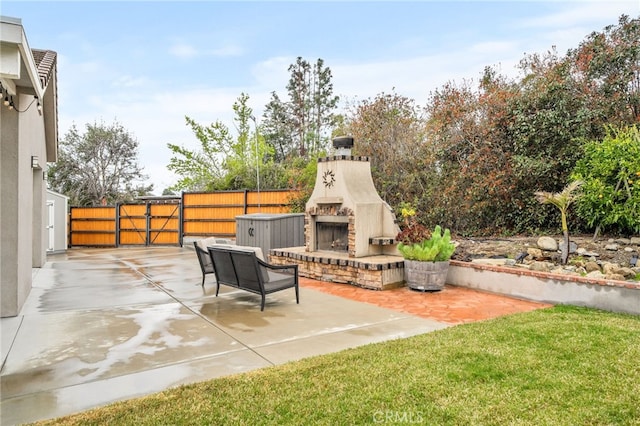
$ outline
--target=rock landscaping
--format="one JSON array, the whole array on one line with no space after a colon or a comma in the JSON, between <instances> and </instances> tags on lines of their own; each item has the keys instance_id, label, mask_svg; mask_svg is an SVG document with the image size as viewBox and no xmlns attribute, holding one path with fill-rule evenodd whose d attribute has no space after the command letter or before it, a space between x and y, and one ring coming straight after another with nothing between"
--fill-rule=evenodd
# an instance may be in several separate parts
<instances>
[{"instance_id":1,"label":"rock landscaping","mask_svg":"<svg viewBox=\"0 0 640 426\"><path fill-rule=\"evenodd\" d=\"M562 237L541 236L543 237L523 237L480 239L456 239L457 249L452 259L460 261L528 269L533 271L582 276L598 279L626 281L640 281L640 237L622 238L603 238L593 241L592 236L581 236L571 237L568 264L562 265L560 261L561 244L564 242Z\"/></svg>"}]
</instances>

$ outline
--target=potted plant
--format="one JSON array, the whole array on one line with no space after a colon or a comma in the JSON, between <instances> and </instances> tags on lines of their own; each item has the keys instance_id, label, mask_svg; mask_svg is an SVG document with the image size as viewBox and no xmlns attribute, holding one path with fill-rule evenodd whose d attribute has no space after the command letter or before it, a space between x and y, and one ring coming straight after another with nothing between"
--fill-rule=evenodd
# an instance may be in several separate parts
<instances>
[{"instance_id":1,"label":"potted plant","mask_svg":"<svg viewBox=\"0 0 640 426\"><path fill-rule=\"evenodd\" d=\"M425 291L438 291L444 288L450 260L455 250L455 244L451 242L451 238L449 229L444 230L437 224L432 232L416 221L414 209L404 207L401 211L405 221L405 228L395 237L398 242L397 248L405 260L405 281L410 289Z\"/></svg>"}]
</instances>

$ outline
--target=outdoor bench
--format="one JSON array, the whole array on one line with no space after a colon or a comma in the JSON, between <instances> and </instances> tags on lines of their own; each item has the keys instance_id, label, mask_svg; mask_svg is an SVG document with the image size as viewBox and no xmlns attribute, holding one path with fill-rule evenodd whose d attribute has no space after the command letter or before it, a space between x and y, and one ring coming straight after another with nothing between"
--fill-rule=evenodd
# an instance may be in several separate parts
<instances>
[{"instance_id":1,"label":"outdoor bench","mask_svg":"<svg viewBox=\"0 0 640 426\"><path fill-rule=\"evenodd\" d=\"M272 293L294 287L296 296L296 303L299 303L298 265L272 265L260 258L261 250L257 253L255 248L226 246L210 246L208 249L217 280L216 297L218 294L221 284L244 290L253 293L261 295L261 311L264 310L266 295Z\"/></svg>"}]
</instances>

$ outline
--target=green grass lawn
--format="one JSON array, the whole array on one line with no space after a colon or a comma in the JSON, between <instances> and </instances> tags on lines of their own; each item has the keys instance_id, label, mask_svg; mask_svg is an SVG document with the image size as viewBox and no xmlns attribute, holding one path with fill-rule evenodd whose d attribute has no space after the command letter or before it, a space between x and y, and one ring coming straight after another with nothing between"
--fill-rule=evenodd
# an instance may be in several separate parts
<instances>
[{"instance_id":1,"label":"green grass lawn","mask_svg":"<svg viewBox=\"0 0 640 426\"><path fill-rule=\"evenodd\" d=\"M296 424L346 425L382 423L474 425L528 424L533 425L640 425L640 317L573 307L554 307L446 329L414 337L365 346L337 353L173 389L52 421L47 424L204 424Z\"/></svg>"}]
</instances>

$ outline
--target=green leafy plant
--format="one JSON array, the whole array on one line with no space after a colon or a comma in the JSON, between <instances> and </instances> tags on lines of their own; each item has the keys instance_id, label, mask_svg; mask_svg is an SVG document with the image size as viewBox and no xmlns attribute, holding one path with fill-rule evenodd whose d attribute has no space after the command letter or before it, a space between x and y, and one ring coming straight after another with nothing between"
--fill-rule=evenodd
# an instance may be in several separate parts
<instances>
[{"instance_id":1,"label":"green leafy plant","mask_svg":"<svg viewBox=\"0 0 640 426\"><path fill-rule=\"evenodd\" d=\"M399 242L398 249L403 257L408 260L428 261L432 262L449 260L455 251L455 245L451 242L451 238L449 229L445 229L443 234L442 228L438 225L431 231L417 221L416 214L416 210L408 203L405 202L401 204L401 214L403 218L404 225L402 230L397 234L396 239Z\"/></svg>"},{"instance_id":2,"label":"green leafy plant","mask_svg":"<svg viewBox=\"0 0 640 426\"><path fill-rule=\"evenodd\" d=\"M604 229L626 233L633 233L640 232L640 165L640 130L637 125L617 130L609 127L608 133L602 141L593 141L586 144L584 157L576 165L571 177L584 181L583 194L577 203L577 212L579 217L586 222L588 226L595 227L594 240L600 229Z\"/></svg>"}]
</instances>

